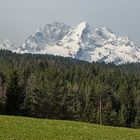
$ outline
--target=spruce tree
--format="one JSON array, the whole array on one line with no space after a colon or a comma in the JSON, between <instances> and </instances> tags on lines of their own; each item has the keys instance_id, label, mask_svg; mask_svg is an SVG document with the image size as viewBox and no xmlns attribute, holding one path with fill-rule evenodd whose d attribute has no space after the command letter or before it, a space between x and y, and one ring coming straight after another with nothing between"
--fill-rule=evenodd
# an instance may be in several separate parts
<instances>
[{"instance_id":1,"label":"spruce tree","mask_svg":"<svg viewBox=\"0 0 140 140\"><path fill-rule=\"evenodd\" d=\"M24 98L23 94L22 87L19 86L19 79L18 75L16 71L14 71L11 76L11 79L9 83L6 95L7 99L6 100L6 110L7 114L12 115L20 115L21 111L21 106L23 102Z\"/></svg>"}]
</instances>

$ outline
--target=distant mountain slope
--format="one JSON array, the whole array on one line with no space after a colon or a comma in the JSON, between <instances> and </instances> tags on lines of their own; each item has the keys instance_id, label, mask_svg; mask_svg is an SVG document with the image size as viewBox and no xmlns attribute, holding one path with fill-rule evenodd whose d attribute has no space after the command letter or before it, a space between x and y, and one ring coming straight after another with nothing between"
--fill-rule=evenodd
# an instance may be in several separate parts
<instances>
[{"instance_id":1,"label":"distant mountain slope","mask_svg":"<svg viewBox=\"0 0 140 140\"><path fill-rule=\"evenodd\" d=\"M12 52L16 51L17 52L19 48L20 51L20 48L16 47L13 42L9 41L11 40L6 39L6 41L5 39L1 45L0 43L0 49L5 50L11 50Z\"/></svg>"},{"instance_id":2,"label":"distant mountain slope","mask_svg":"<svg viewBox=\"0 0 140 140\"><path fill-rule=\"evenodd\" d=\"M11 46L10 47L10 43L3 43L9 45L1 45L0 48L2 49L6 49L14 51L12 52L25 53L33 53L58 55L59 56L77 58L75 59L84 60L90 62L97 62L114 63L117 65L127 63L135 63L140 62L140 48L133 43L130 38L126 36L120 37L116 36L111 30L105 27L95 29L95 30L89 25L85 22L81 22L78 26L74 28L62 23L59 23L47 24L43 27L37 30L33 35L29 36L21 46L17 48L11 42Z\"/></svg>"}]
</instances>

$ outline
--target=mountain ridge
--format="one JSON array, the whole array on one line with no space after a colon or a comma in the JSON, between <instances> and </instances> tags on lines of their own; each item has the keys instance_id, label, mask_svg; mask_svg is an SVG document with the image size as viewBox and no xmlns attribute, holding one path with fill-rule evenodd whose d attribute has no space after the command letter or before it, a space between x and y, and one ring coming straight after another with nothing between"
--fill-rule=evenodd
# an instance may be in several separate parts
<instances>
[{"instance_id":1,"label":"mountain ridge","mask_svg":"<svg viewBox=\"0 0 140 140\"><path fill-rule=\"evenodd\" d=\"M113 63L117 65L128 63L135 63L140 62L140 48L133 43L130 38L126 36L122 36L120 37L114 34L112 30L105 27L98 28L94 29L87 23L85 21L80 23L77 27L71 27L63 23L56 22L52 24L46 24L44 27L37 29L35 33L31 35L23 42L21 46L17 47L11 42L7 40L1 45L0 44L0 49L2 49L11 50L12 52L23 53L44 54L50 54L58 56L69 57L73 58L90 62L98 62Z\"/></svg>"}]
</instances>

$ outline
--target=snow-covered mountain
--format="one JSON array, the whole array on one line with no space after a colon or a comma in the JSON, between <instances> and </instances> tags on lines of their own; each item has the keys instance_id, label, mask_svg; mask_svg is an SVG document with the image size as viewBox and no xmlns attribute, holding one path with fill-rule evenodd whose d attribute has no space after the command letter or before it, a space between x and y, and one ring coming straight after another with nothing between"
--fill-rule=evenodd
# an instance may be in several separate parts
<instances>
[{"instance_id":1,"label":"snow-covered mountain","mask_svg":"<svg viewBox=\"0 0 140 140\"><path fill-rule=\"evenodd\" d=\"M20 47L16 47L9 41L8 40L0 46L1 49L6 49L14 51L12 52L25 53L49 54L56 55L66 57L71 57L76 59L83 60L90 62L103 62L108 63L112 62L118 65L120 64L129 63L133 63L140 62L140 48L133 43L130 38L126 36L120 37L116 36L113 32L113 31L105 27L95 29L95 30L89 25L85 22L81 22L77 27L71 27L65 24L61 23L46 24L45 26L39 29L24 42Z\"/></svg>"},{"instance_id":2,"label":"snow-covered mountain","mask_svg":"<svg viewBox=\"0 0 140 140\"><path fill-rule=\"evenodd\" d=\"M5 39L1 45L0 43L0 49L6 50L10 50L14 52L18 50L18 47L15 46L14 43L7 39Z\"/></svg>"},{"instance_id":3,"label":"snow-covered mountain","mask_svg":"<svg viewBox=\"0 0 140 140\"><path fill-rule=\"evenodd\" d=\"M39 52L45 49L46 46L51 46L55 45L57 41L61 40L64 36L69 33L71 29L72 31L72 28L71 27L66 25L67 24L59 23L54 23L52 24L47 24L43 27L39 29L37 29L37 30L33 35L29 36L29 38L24 42L20 48L22 49L20 50L24 52L34 53Z\"/></svg>"}]
</instances>

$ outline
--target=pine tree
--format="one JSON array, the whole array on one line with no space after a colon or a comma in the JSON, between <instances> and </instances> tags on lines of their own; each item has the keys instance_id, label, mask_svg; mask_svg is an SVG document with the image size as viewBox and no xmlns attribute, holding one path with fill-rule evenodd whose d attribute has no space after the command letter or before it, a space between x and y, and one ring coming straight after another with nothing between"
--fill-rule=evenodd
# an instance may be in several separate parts
<instances>
[{"instance_id":1,"label":"pine tree","mask_svg":"<svg viewBox=\"0 0 140 140\"><path fill-rule=\"evenodd\" d=\"M0 73L0 114L3 114L5 109L5 104L6 98L5 91L6 93L5 84L4 86L5 82L5 77L3 73Z\"/></svg>"},{"instance_id":2,"label":"pine tree","mask_svg":"<svg viewBox=\"0 0 140 140\"><path fill-rule=\"evenodd\" d=\"M16 71L14 71L11 76L11 79L9 84L8 87L6 95L7 99L6 100L6 110L7 114L12 115L19 115L21 112L21 106L23 102L24 98L22 87L19 86L19 79L18 75Z\"/></svg>"},{"instance_id":3,"label":"pine tree","mask_svg":"<svg viewBox=\"0 0 140 140\"><path fill-rule=\"evenodd\" d=\"M96 100L98 101L96 101L98 105L97 104L98 110L97 112L99 113L97 113L99 118L99 121L98 121L101 126L103 123L103 110L105 102L107 102L105 96L106 98L109 92L109 87L103 83L100 82L95 85Z\"/></svg>"},{"instance_id":4,"label":"pine tree","mask_svg":"<svg viewBox=\"0 0 140 140\"><path fill-rule=\"evenodd\" d=\"M135 105L134 107L135 103L134 94L133 95L132 88L129 86L131 86L129 82L128 84L125 80L125 83L121 86L120 91L120 95L121 105L122 103L121 108L123 108L123 116L125 119L125 126L129 127L133 127L132 126L134 123L136 114L135 111Z\"/></svg>"}]
</instances>

